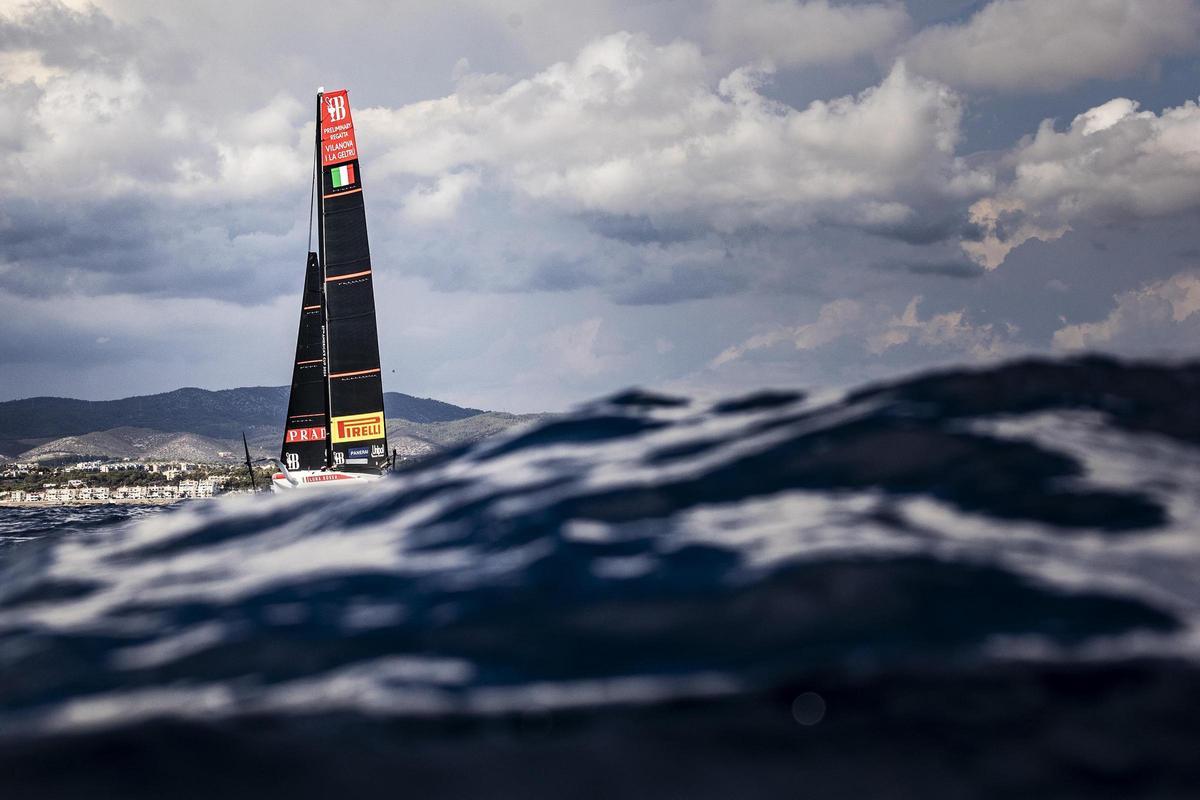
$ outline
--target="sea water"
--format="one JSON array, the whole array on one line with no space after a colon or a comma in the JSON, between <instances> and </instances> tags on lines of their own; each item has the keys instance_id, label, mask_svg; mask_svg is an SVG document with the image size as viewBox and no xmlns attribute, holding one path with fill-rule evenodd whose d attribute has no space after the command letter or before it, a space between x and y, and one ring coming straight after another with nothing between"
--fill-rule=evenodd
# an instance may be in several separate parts
<instances>
[{"instance_id":1,"label":"sea water","mask_svg":"<svg viewBox=\"0 0 1200 800\"><path fill-rule=\"evenodd\" d=\"M568 415L446 454L365 489L231 498L159 511L128 507L0 510L0 796L8 797L940 797L1185 797L1200 786L1200 638L1200 365L1129 365L1095 359L948 371L826 398L766 391L711 404L629 391Z\"/></svg>"}]
</instances>

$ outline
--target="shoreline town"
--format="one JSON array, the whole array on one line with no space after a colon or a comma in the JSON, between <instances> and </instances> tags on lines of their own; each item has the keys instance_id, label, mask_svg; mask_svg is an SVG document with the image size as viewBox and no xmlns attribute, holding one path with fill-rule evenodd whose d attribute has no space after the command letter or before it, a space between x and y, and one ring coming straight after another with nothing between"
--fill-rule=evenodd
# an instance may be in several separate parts
<instances>
[{"instance_id":1,"label":"shoreline town","mask_svg":"<svg viewBox=\"0 0 1200 800\"><path fill-rule=\"evenodd\" d=\"M219 495L239 493L250 487L248 477L229 464L207 464L177 461L166 462L88 461L68 465L52 466L36 462L11 463L0 466L0 506L26 506L124 504L161 505L187 500L212 498Z\"/></svg>"}]
</instances>

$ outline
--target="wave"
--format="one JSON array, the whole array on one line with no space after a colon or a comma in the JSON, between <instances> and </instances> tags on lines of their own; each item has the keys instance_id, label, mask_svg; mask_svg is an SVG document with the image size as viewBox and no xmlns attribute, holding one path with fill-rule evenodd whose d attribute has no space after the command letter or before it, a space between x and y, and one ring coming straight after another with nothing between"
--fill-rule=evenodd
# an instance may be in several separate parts
<instances>
[{"instance_id":1,"label":"wave","mask_svg":"<svg viewBox=\"0 0 1200 800\"><path fill-rule=\"evenodd\" d=\"M709 404L631 390L568 415L431 459L370 488L196 504L112 525L8 518L6 534L31 540L0 550L0 759L17 785L69 795L75 785L51 766L69 755L97 766L94 748L153 748L180 775L204 752L230 768L248 797L254 753L281 759L303 797L360 784L338 764L411 782L438 796L500 792L554 797L570 769L592 775L613 793L726 796L739 781L753 778L761 796L795 794L798 779L879 796L951 796L955 786L1006 786L996 767L1007 754L1028 757L1021 787L1069 793L1104 784L1109 755L1132 797L1196 777L1189 758L1199 738L1178 714L1197 693L1200 526L1200 365L1133 364L1095 358L952 370L828 397L769 391ZM936 740L974 733L978 750L953 769L936 758ZM726 780L709 764L680 773L675 762L685 752L728 765ZM551 759L542 781L504 766L503 753L519 765ZM881 770L878 781L857 772L840 748L850 748ZM899 734L912 743L908 761L887 749ZM1126 741L1130 724L1159 742ZM456 751L480 772L457 773ZM107 776L133 797L140 788Z\"/></svg>"}]
</instances>

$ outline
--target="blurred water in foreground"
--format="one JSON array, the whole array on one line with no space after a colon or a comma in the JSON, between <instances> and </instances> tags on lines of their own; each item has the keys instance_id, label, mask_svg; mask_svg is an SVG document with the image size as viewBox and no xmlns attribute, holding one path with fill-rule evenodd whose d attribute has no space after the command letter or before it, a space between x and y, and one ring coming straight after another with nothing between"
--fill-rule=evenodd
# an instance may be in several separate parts
<instances>
[{"instance_id":1,"label":"blurred water in foreground","mask_svg":"<svg viewBox=\"0 0 1200 800\"><path fill-rule=\"evenodd\" d=\"M1200 785L1200 613L1200 365L1157 367L1088 360L1020 363L983 371L951 371L823 400L766 392L710 406L630 392L561 419L441 457L365 491L232 498L152 514L121 508L0 511L0 797L492 796L547 797L1183 797Z\"/></svg>"}]
</instances>

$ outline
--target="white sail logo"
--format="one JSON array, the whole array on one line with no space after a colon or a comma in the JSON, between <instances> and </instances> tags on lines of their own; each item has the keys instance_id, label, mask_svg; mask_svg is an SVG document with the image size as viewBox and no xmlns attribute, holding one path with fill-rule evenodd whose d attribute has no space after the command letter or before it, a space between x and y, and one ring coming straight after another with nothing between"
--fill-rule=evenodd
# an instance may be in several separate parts
<instances>
[{"instance_id":1,"label":"white sail logo","mask_svg":"<svg viewBox=\"0 0 1200 800\"><path fill-rule=\"evenodd\" d=\"M333 122L338 122L345 118L346 114L346 103L344 95L338 95L326 99L326 106L328 121Z\"/></svg>"}]
</instances>

